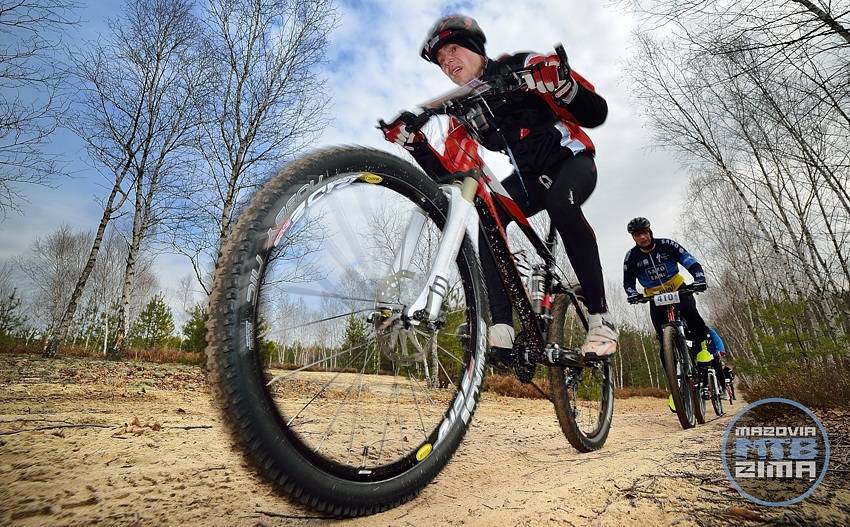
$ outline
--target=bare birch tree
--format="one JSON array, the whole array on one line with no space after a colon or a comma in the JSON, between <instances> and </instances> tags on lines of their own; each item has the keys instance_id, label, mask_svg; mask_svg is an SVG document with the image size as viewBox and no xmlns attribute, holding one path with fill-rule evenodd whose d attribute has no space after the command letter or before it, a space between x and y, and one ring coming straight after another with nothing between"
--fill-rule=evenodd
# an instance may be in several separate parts
<instances>
[{"instance_id":1,"label":"bare birch tree","mask_svg":"<svg viewBox=\"0 0 850 527\"><path fill-rule=\"evenodd\" d=\"M324 126L322 114L326 102L323 79L318 76L317 67L324 59L328 35L335 23L335 14L330 0L209 0L203 7L204 28L203 45L208 66L205 88L194 93L194 101L204 116L204 124L197 138L197 147L201 159L185 195L186 213L175 228L174 249L190 258L200 283L208 294L208 264L215 261L220 244L228 234L238 203L273 169L302 150Z\"/></svg>"},{"instance_id":2,"label":"bare birch tree","mask_svg":"<svg viewBox=\"0 0 850 527\"><path fill-rule=\"evenodd\" d=\"M123 19L113 26L113 35L122 52L114 58L113 74L129 78L143 103L138 149L131 158L130 169L134 197L131 233L121 296L118 306L118 323L114 345L108 356L116 359L122 357L126 347L126 336L130 326L128 309L137 260L143 244L159 221L168 215L170 207L168 187L172 187L183 166L184 156L190 145L198 123L195 107L190 101L199 73L197 54L199 33L197 22L191 13L192 5L189 0L133 0L128 4Z\"/></svg>"},{"instance_id":3,"label":"bare birch tree","mask_svg":"<svg viewBox=\"0 0 850 527\"><path fill-rule=\"evenodd\" d=\"M61 319L68 298L72 292L72 284L67 277L78 275L83 265L87 234L74 232L67 226L60 226L57 230L43 237L37 237L32 243L28 251L16 259L17 267L25 279L30 296L29 301L29 310L42 327L48 330L58 324Z\"/></svg>"},{"instance_id":4,"label":"bare birch tree","mask_svg":"<svg viewBox=\"0 0 850 527\"><path fill-rule=\"evenodd\" d=\"M143 238L152 221L152 207L159 177L169 169L170 156L185 138L184 124L191 129L191 119L188 124L179 122L186 114L174 104L178 97L188 98L183 77L188 74L181 59L192 44L190 2L178 0L137 0L128 5L122 18L111 22L109 34L97 42L91 43L73 57L74 72L80 95L70 127L86 144L89 156L98 164L111 188L103 203L103 212L90 249L87 262L81 273L60 322L45 341L44 356L56 355L58 343L64 339L95 263L107 225L119 212L131 195L135 191L132 232L125 276L125 293L119 308L122 322L119 331L126 335L128 321L126 315L126 293L132 280L134 262Z\"/></svg>"},{"instance_id":5,"label":"bare birch tree","mask_svg":"<svg viewBox=\"0 0 850 527\"><path fill-rule=\"evenodd\" d=\"M63 74L54 57L60 46L62 31L75 23L72 16L76 3L62 0L20 0L0 2L0 220L10 211L21 212L21 204L26 201L24 187L31 185L49 185L52 178L60 173L61 167L58 159L45 151L44 146L58 126L60 117L66 106L64 97L60 92Z\"/></svg>"},{"instance_id":6,"label":"bare birch tree","mask_svg":"<svg viewBox=\"0 0 850 527\"><path fill-rule=\"evenodd\" d=\"M625 2L637 8L649 27L660 27L665 31L641 33L631 71L638 97L659 141L678 153L694 174L686 208L686 232L714 260L706 265L721 289L708 295L716 316L742 356L754 364L797 355L808 361L846 351L850 329L850 269L850 196L847 191L850 174L846 137L850 127L850 80L846 73L850 64L849 3L760 0L743 5L724 0L696 0L689 3L660 0Z\"/></svg>"}]
</instances>

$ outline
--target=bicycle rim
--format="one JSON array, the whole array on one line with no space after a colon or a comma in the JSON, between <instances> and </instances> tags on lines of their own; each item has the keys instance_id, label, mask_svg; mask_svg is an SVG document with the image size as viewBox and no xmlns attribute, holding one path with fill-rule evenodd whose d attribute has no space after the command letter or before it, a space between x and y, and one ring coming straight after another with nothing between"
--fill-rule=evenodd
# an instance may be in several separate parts
<instances>
[{"instance_id":1,"label":"bicycle rim","mask_svg":"<svg viewBox=\"0 0 850 527\"><path fill-rule=\"evenodd\" d=\"M445 195L433 182L408 163L381 151L346 147L317 152L288 167L268 181L246 207L222 251L210 308L208 355L211 381L230 431L257 472L290 497L312 507L343 516L363 515L407 502L443 468L461 442L475 408L483 381L486 323L480 308L487 302L472 244L464 237L457 259L451 263L439 325L429 325L400 316L421 290L449 207ZM399 232L409 233L410 216L421 218L412 242L404 246L407 257L395 262L401 246Z\"/></svg>"}]
</instances>

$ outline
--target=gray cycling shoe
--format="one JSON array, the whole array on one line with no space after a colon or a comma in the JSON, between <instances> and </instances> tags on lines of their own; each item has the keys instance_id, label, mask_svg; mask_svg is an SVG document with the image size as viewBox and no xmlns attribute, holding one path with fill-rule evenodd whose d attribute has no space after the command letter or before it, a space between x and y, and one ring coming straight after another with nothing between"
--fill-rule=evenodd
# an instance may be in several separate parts
<instances>
[{"instance_id":1,"label":"gray cycling shoe","mask_svg":"<svg viewBox=\"0 0 850 527\"><path fill-rule=\"evenodd\" d=\"M612 355L617 351L618 343L618 332L609 314L606 313L602 314L588 314L588 332L584 343L581 348L582 355L592 355L598 357L603 357Z\"/></svg>"},{"instance_id":2,"label":"gray cycling shoe","mask_svg":"<svg viewBox=\"0 0 850 527\"><path fill-rule=\"evenodd\" d=\"M512 349L515 338L515 332L513 326L506 324L496 324L488 327L488 345L492 348L499 348Z\"/></svg>"}]
</instances>

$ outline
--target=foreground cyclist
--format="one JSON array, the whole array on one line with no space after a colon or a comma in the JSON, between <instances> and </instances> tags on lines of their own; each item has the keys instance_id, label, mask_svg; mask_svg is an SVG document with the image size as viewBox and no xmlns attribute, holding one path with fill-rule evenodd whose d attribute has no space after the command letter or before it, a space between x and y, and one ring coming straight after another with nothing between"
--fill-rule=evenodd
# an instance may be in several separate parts
<instances>
[{"instance_id":1,"label":"foreground cyclist","mask_svg":"<svg viewBox=\"0 0 850 527\"><path fill-rule=\"evenodd\" d=\"M486 36L473 18L452 14L437 21L428 34L421 52L422 58L439 66L445 75L457 85L524 67L532 67L532 73L526 76L527 91L509 95L508 103L495 109L494 116L483 116L489 129L473 138L457 119L451 117L443 154L433 149L422 132L408 130L411 114L403 114L384 129L386 139L405 147L432 178L463 171L480 164L477 149L479 143L489 150L507 153L513 159L516 170L502 183L527 217L546 209L564 243L567 254L583 289L589 315L589 329L581 352L604 356L616 352L618 334L608 313L604 284L595 234L582 213L581 206L594 190L597 178L593 143L580 127L601 126L607 115L607 103L584 78L574 72L561 76L558 57L519 52L493 61L485 53ZM492 253L486 243L480 243L480 253L494 324L489 330L490 347L512 348L514 339L511 303L500 279ZM500 218L506 229L508 218Z\"/></svg>"}]
</instances>

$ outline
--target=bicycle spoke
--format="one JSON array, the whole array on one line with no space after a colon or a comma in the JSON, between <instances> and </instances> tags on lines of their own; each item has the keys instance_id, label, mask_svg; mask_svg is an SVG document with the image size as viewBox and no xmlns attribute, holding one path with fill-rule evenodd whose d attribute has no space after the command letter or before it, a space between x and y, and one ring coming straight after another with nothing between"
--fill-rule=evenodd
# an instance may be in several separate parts
<instances>
[{"instance_id":1,"label":"bicycle spoke","mask_svg":"<svg viewBox=\"0 0 850 527\"><path fill-rule=\"evenodd\" d=\"M324 384L318 392L287 422L287 426L290 426L299 415L311 404L343 373L340 371Z\"/></svg>"},{"instance_id":2,"label":"bicycle spoke","mask_svg":"<svg viewBox=\"0 0 850 527\"><path fill-rule=\"evenodd\" d=\"M413 382L408 384L414 401L414 404L417 410L417 414L419 418L420 424L423 434L423 438L427 440L427 432L425 429L424 421L422 417L421 409L417 400L415 391L413 388ZM413 378L408 370L408 376L410 381L413 381Z\"/></svg>"},{"instance_id":3,"label":"bicycle spoke","mask_svg":"<svg viewBox=\"0 0 850 527\"><path fill-rule=\"evenodd\" d=\"M280 293L292 294L300 296L310 296L320 298L334 299L370 303L374 304L377 300L374 298L365 298L343 295L338 293L322 292L318 292L305 287L288 287L279 291ZM391 303L401 305L397 302L381 302L384 303Z\"/></svg>"},{"instance_id":4,"label":"bicycle spoke","mask_svg":"<svg viewBox=\"0 0 850 527\"><path fill-rule=\"evenodd\" d=\"M340 314L314 321L286 328L282 331L290 331L294 329L297 329L310 326L329 321L334 320L352 315L361 313L374 311L374 308L368 308L366 309L354 310L346 313Z\"/></svg>"},{"instance_id":5,"label":"bicycle spoke","mask_svg":"<svg viewBox=\"0 0 850 527\"><path fill-rule=\"evenodd\" d=\"M383 452L383 448L385 443L387 432L389 425L390 406L394 400L397 406L398 404L400 394L399 387L397 382L397 378L394 374L393 390L394 398L392 396L387 402L387 409L385 412L387 419L384 420L384 425L381 437L380 448L379 446L378 456L379 460Z\"/></svg>"},{"instance_id":6,"label":"bicycle spoke","mask_svg":"<svg viewBox=\"0 0 850 527\"><path fill-rule=\"evenodd\" d=\"M446 370L442 363L442 361L438 361L438 364L441 369L449 382L454 389L457 390L457 387L452 380L451 376L449 374Z\"/></svg>"},{"instance_id":7,"label":"bicycle spoke","mask_svg":"<svg viewBox=\"0 0 850 527\"><path fill-rule=\"evenodd\" d=\"M274 383L285 379L309 368L315 365L328 360L346 354L369 344L363 344L358 346L342 350L330 356L319 359L309 364L303 366L295 370L293 370L283 375L279 375L270 380L265 386L270 386Z\"/></svg>"},{"instance_id":8,"label":"bicycle spoke","mask_svg":"<svg viewBox=\"0 0 850 527\"><path fill-rule=\"evenodd\" d=\"M315 451L320 451L330 433L330 431L335 423L355 383L353 381L337 405L337 408L327 427L325 435L320 443L316 446ZM364 364L360 372L358 377L362 375L365 369L370 353L368 353L364 358Z\"/></svg>"}]
</instances>

